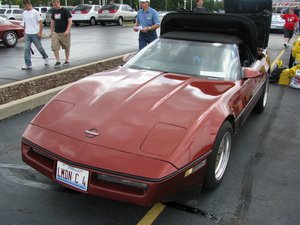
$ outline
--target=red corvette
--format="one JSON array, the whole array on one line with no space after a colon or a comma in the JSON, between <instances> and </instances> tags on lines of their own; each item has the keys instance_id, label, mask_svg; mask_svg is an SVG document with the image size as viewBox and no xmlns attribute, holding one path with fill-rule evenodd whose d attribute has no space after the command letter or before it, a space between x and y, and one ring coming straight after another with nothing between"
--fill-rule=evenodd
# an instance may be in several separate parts
<instances>
[{"instance_id":1,"label":"red corvette","mask_svg":"<svg viewBox=\"0 0 300 225\"><path fill-rule=\"evenodd\" d=\"M107 198L143 205L151 205L158 201L166 200L177 193L196 186L212 189L220 184L229 161L232 138L252 111L263 112L268 98L268 86L269 61L266 50L268 42L271 19L271 0L263 1L239 1L224 1L226 14L171 13L166 15L162 21L160 37L138 53L131 57L126 57L126 62L123 66L112 71L99 73L83 79L69 86L53 98L32 121L23 134L22 145L22 157L25 162L54 181L74 190ZM234 14L238 11L245 15Z\"/></svg>"},{"instance_id":2,"label":"red corvette","mask_svg":"<svg viewBox=\"0 0 300 225\"><path fill-rule=\"evenodd\" d=\"M14 47L17 43L20 38L24 37L24 27L16 22L12 22L7 20L7 19L0 17L0 42L1 42L7 47Z\"/></svg>"}]
</instances>

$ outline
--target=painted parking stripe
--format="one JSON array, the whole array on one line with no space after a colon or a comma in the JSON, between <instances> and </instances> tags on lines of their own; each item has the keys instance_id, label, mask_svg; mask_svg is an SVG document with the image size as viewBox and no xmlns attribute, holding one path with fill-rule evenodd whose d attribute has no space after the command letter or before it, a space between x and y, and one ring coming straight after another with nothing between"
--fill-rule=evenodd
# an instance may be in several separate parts
<instances>
[{"instance_id":1,"label":"painted parking stripe","mask_svg":"<svg viewBox=\"0 0 300 225\"><path fill-rule=\"evenodd\" d=\"M283 49L272 63L271 66L271 72L273 70L276 65L278 61L282 56L285 52L285 49Z\"/></svg>"},{"instance_id":2,"label":"painted parking stripe","mask_svg":"<svg viewBox=\"0 0 300 225\"><path fill-rule=\"evenodd\" d=\"M148 212L137 224L138 225L151 225L154 221L160 214L164 209L167 206L161 203L156 203Z\"/></svg>"}]
</instances>

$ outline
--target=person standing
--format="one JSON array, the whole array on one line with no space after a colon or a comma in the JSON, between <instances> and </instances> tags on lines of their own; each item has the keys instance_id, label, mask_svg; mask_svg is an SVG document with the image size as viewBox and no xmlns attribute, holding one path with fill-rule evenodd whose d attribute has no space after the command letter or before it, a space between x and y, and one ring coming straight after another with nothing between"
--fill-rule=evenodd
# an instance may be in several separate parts
<instances>
[{"instance_id":1,"label":"person standing","mask_svg":"<svg viewBox=\"0 0 300 225\"><path fill-rule=\"evenodd\" d=\"M209 12L207 10L203 5L203 0L197 0L196 2L196 6L193 10L193 12L198 13L205 13Z\"/></svg>"},{"instance_id":2,"label":"person standing","mask_svg":"<svg viewBox=\"0 0 300 225\"><path fill-rule=\"evenodd\" d=\"M289 47L289 44L292 37L293 37L295 26L298 24L299 20L298 16L294 14L294 8L289 8L289 13L287 14L280 14L281 18L285 20L284 31L284 46L285 48Z\"/></svg>"},{"instance_id":3,"label":"person standing","mask_svg":"<svg viewBox=\"0 0 300 225\"><path fill-rule=\"evenodd\" d=\"M146 46L150 43L157 38L157 36L156 29L160 27L160 22L158 12L154 9L150 7L150 0L139 0L141 8L138 12L134 29L134 31L138 32L139 30L139 36L138 40L139 42L139 50L143 49Z\"/></svg>"},{"instance_id":4,"label":"person standing","mask_svg":"<svg viewBox=\"0 0 300 225\"><path fill-rule=\"evenodd\" d=\"M32 69L31 52L31 44L33 43L42 56L44 60L44 64L47 65L49 64L49 59L43 47L42 48L41 40L43 28L43 20L39 12L34 9L33 8L31 3L30 0L24 0L23 4L25 10L22 15L22 19L24 23L25 36L24 41L24 55L25 65L20 68L24 70Z\"/></svg>"},{"instance_id":5,"label":"person standing","mask_svg":"<svg viewBox=\"0 0 300 225\"><path fill-rule=\"evenodd\" d=\"M299 18L299 14L300 10L298 6L295 6L294 10L294 14L297 15L298 19ZM296 32L298 32L299 34L300 30L300 23L298 23L298 26L296 30L295 28Z\"/></svg>"},{"instance_id":6,"label":"person standing","mask_svg":"<svg viewBox=\"0 0 300 225\"><path fill-rule=\"evenodd\" d=\"M65 8L60 5L60 0L53 0L52 2L54 9L52 12L51 21L51 34L52 40L51 47L56 59L56 63L55 63L54 67L57 68L61 66L59 51L61 47L65 50L65 61L63 65L64 66L68 66L69 64L70 50L71 43L70 42L70 32L72 24L72 17L69 11Z\"/></svg>"}]
</instances>

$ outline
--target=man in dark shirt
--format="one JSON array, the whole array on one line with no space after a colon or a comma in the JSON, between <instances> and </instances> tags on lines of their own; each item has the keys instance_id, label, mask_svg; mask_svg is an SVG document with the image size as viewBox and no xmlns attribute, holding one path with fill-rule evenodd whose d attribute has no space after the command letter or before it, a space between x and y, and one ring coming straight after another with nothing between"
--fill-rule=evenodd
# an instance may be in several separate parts
<instances>
[{"instance_id":1,"label":"man in dark shirt","mask_svg":"<svg viewBox=\"0 0 300 225\"><path fill-rule=\"evenodd\" d=\"M203 5L203 0L197 0L196 4L198 5L193 9L193 12L198 13L207 13L208 11L207 10Z\"/></svg>"},{"instance_id":2,"label":"man in dark shirt","mask_svg":"<svg viewBox=\"0 0 300 225\"><path fill-rule=\"evenodd\" d=\"M52 2L54 9L52 12L51 21L51 34L52 40L51 47L56 59L56 62L54 66L56 68L60 67L61 65L59 53L60 47L65 50L65 59L64 66L68 66L69 64L70 48L70 31L72 24L72 17L69 11L61 6L60 4L60 0L52 0Z\"/></svg>"}]
</instances>

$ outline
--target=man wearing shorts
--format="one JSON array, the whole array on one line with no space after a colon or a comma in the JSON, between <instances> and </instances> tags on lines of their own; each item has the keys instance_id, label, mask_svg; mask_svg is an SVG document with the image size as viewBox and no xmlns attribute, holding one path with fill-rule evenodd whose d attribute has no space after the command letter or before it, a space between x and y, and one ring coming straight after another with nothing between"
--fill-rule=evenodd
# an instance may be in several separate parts
<instances>
[{"instance_id":1,"label":"man wearing shorts","mask_svg":"<svg viewBox=\"0 0 300 225\"><path fill-rule=\"evenodd\" d=\"M285 20L284 31L284 46L285 48L289 47L289 44L290 40L293 36L294 30L296 25L298 24L299 20L298 16L294 14L294 8L289 8L289 13L287 14L280 14L281 18Z\"/></svg>"},{"instance_id":2,"label":"man wearing shorts","mask_svg":"<svg viewBox=\"0 0 300 225\"><path fill-rule=\"evenodd\" d=\"M72 24L72 17L69 11L60 5L60 0L52 0L52 2L54 9L52 12L51 21L51 34L52 40L51 47L56 59L56 62L54 66L56 68L60 67L61 65L59 53L60 47L65 50L65 61L63 65L64 66L68 66L69 64L70 48L70 31Z\"/></svg>"}]
</instances>

